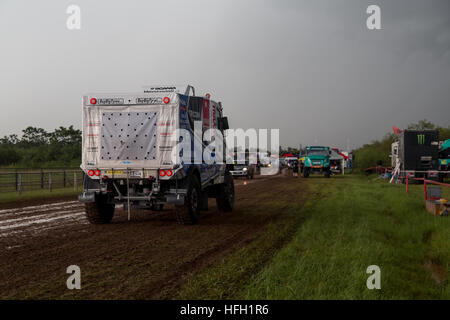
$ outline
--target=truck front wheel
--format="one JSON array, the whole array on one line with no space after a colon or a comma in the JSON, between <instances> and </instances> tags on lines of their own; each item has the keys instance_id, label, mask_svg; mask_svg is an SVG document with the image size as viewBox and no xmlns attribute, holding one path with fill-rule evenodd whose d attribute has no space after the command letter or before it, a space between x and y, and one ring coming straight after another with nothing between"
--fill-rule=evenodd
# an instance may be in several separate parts
<instances>
[{"instance_id":1,"label":"truck front wheel","mask_svg":"<svg viewBox=\"0 0 450 320\"><path fill-rule=\"evenodd\" d=\"M175 210L178 223L184 225L190 225L198 223L198 218L201 192L200 183L195 175L193 175L188 178L187 194L185 200L184 205L179 206L175 206Z\"/></svg>"},{"instance_id":2,"label":"truck front wheel","mask_svg":"<svg viewBox=\"0 0 450 320\"><path fill-rule=\"evenodd\" d=\"M101 197L96 197L95 202L85 203L85 211L87 219L91 224L105 224L110 223L114 215L115 205L112 203L108 203L106 197Z\"/></svg>"},{"instance_id":3,"label":"truck front wheel","mask_svg":"<svg viewBox=\"0 0 450 320\"><path fill-rule=\"evenodd\" d=\"M224 178L224 183L218 186L216 199L217 206L219 211L224 212L232 212L234 205L234 183L232 175L227 171Z\"/></svg>"}]
</instances>

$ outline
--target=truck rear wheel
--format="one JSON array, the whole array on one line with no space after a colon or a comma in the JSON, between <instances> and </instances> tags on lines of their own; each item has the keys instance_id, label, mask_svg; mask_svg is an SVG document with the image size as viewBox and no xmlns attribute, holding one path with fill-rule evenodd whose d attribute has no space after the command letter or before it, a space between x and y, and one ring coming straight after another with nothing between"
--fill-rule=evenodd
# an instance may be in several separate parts
<instances>
[{"instance_id":1,"label":"truck rear wheel","mask_svg":"<svg viewBox=\"0 0 450 320\"><path fill-rule=\"evenodd\" d=\"M219 211L224 212L232 212L234 205L234 183L232 175L227 171L224 178L224 183L219 186L217 191L216 200L217 206Z\"/></svg>"},{"instance_id":2,"label":"truck rear wheel","mask_svg":"<svg viewBox=\"0 0 450 320\"><path fill-rule=\"evenodd\" d=\"M309 176L309 168L305 167L303 170L303 176L304 178L308 178Z\"/></svg>"},{"instance_id":3,"label":"truck rear wheel","mask_svg":"<svg viewBox=\"0 0 450 320\"><path fill-rule=\"evenodd\" d=\"M196 224L198 221L199 207L200 203L201 189L200 184L196 176L193 175L188 178L187 192L184 205L179 206L175 206L175 211L178 224L189 225Z\"/></svg>"},{"instance_id":4,"label":"truck rear wheel","mask_svg":"<svg viewBox=\"0 0 450 320\"><path fill-rule=\"evenodd\" d=\"M330 178L331 172L332 171L328 170L325 172L325 177L328 178Z\"/></svg>"},{"instance_id":5,"label":"truck rear wheel","mask_svg":"<svg viewBox=\"0 0 450 320\"><path fill-rule=\"evenodd\" d=\"M105 224L110 223L114 215L115 208L114 204L107 203L106 198L102 197L98 197L95 202L85 203L85 211L87 219L91 224Z\"/></svg>"}]
</instances>

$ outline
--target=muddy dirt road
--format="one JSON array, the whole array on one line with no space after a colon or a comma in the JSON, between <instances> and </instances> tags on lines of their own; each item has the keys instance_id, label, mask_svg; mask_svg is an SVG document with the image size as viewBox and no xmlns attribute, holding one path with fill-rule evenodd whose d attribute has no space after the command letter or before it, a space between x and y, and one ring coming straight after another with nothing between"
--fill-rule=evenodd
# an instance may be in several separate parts
<instances>
[{"instance_id":1,"label":"muddy dirt road","mask_svg":"<svg viewBox=\"0 0 450 320\"><path fill-rule=\"evenodd\" d=\"M132 221L127 221L127 213L117 209L112 223L108 225L90 225L85 218L83 206L74 200L29 205L21 207L0 209L0 298L94 298L145 299L172 298L176 293L177 288L190 275L222 258L228 253L248 242L270 222L277 218L277 212L264 212L261 208L261 203L275 197L288 197L283 192L283 184L288 178L281 176L257 177L253 180L236 180L236 209L231 213L218 213L214 201L210 201L210 210L201 214L199 225L193 226L178 226L171 208L167 208L162 212L132 211ZM79 265L82 275L82 290L67 290L66 285L66 268L70 265Z\"/></svg>"}]
</instances>

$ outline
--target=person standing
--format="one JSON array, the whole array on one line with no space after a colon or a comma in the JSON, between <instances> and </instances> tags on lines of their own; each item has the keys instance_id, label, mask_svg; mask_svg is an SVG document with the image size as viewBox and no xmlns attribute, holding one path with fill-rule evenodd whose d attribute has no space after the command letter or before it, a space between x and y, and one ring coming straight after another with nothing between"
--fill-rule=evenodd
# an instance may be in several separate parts
<instances>
[{"instance_id":1,"label":"person standing","mask_svg":"<svg viewBox=\"0 0 450 320\"><path fill-rule=\"evenodd\" d=\"M296 161L294 161L293 166L293 175L294 177L298 177L298 168L299 170L298 166L298 162Z\"/></svg>"}]
</instances>

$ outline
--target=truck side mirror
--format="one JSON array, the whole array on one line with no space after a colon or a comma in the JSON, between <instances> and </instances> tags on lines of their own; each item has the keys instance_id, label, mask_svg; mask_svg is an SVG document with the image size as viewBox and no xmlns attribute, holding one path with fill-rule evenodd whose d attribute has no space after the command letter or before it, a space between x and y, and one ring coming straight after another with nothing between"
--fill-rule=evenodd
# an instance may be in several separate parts
<instances>
[{"instance_id":1,"label":"truck side mirror","mask_svg":"<svg viewBox=\"0 0 450 320\"><path fill-rule=\"evenodd\" d=\"M230 129L229 128L228 119L227 117L223 117L221 118L220 119L221 125L221 129L224 130Z\"/></svg>"}]
</instances>

